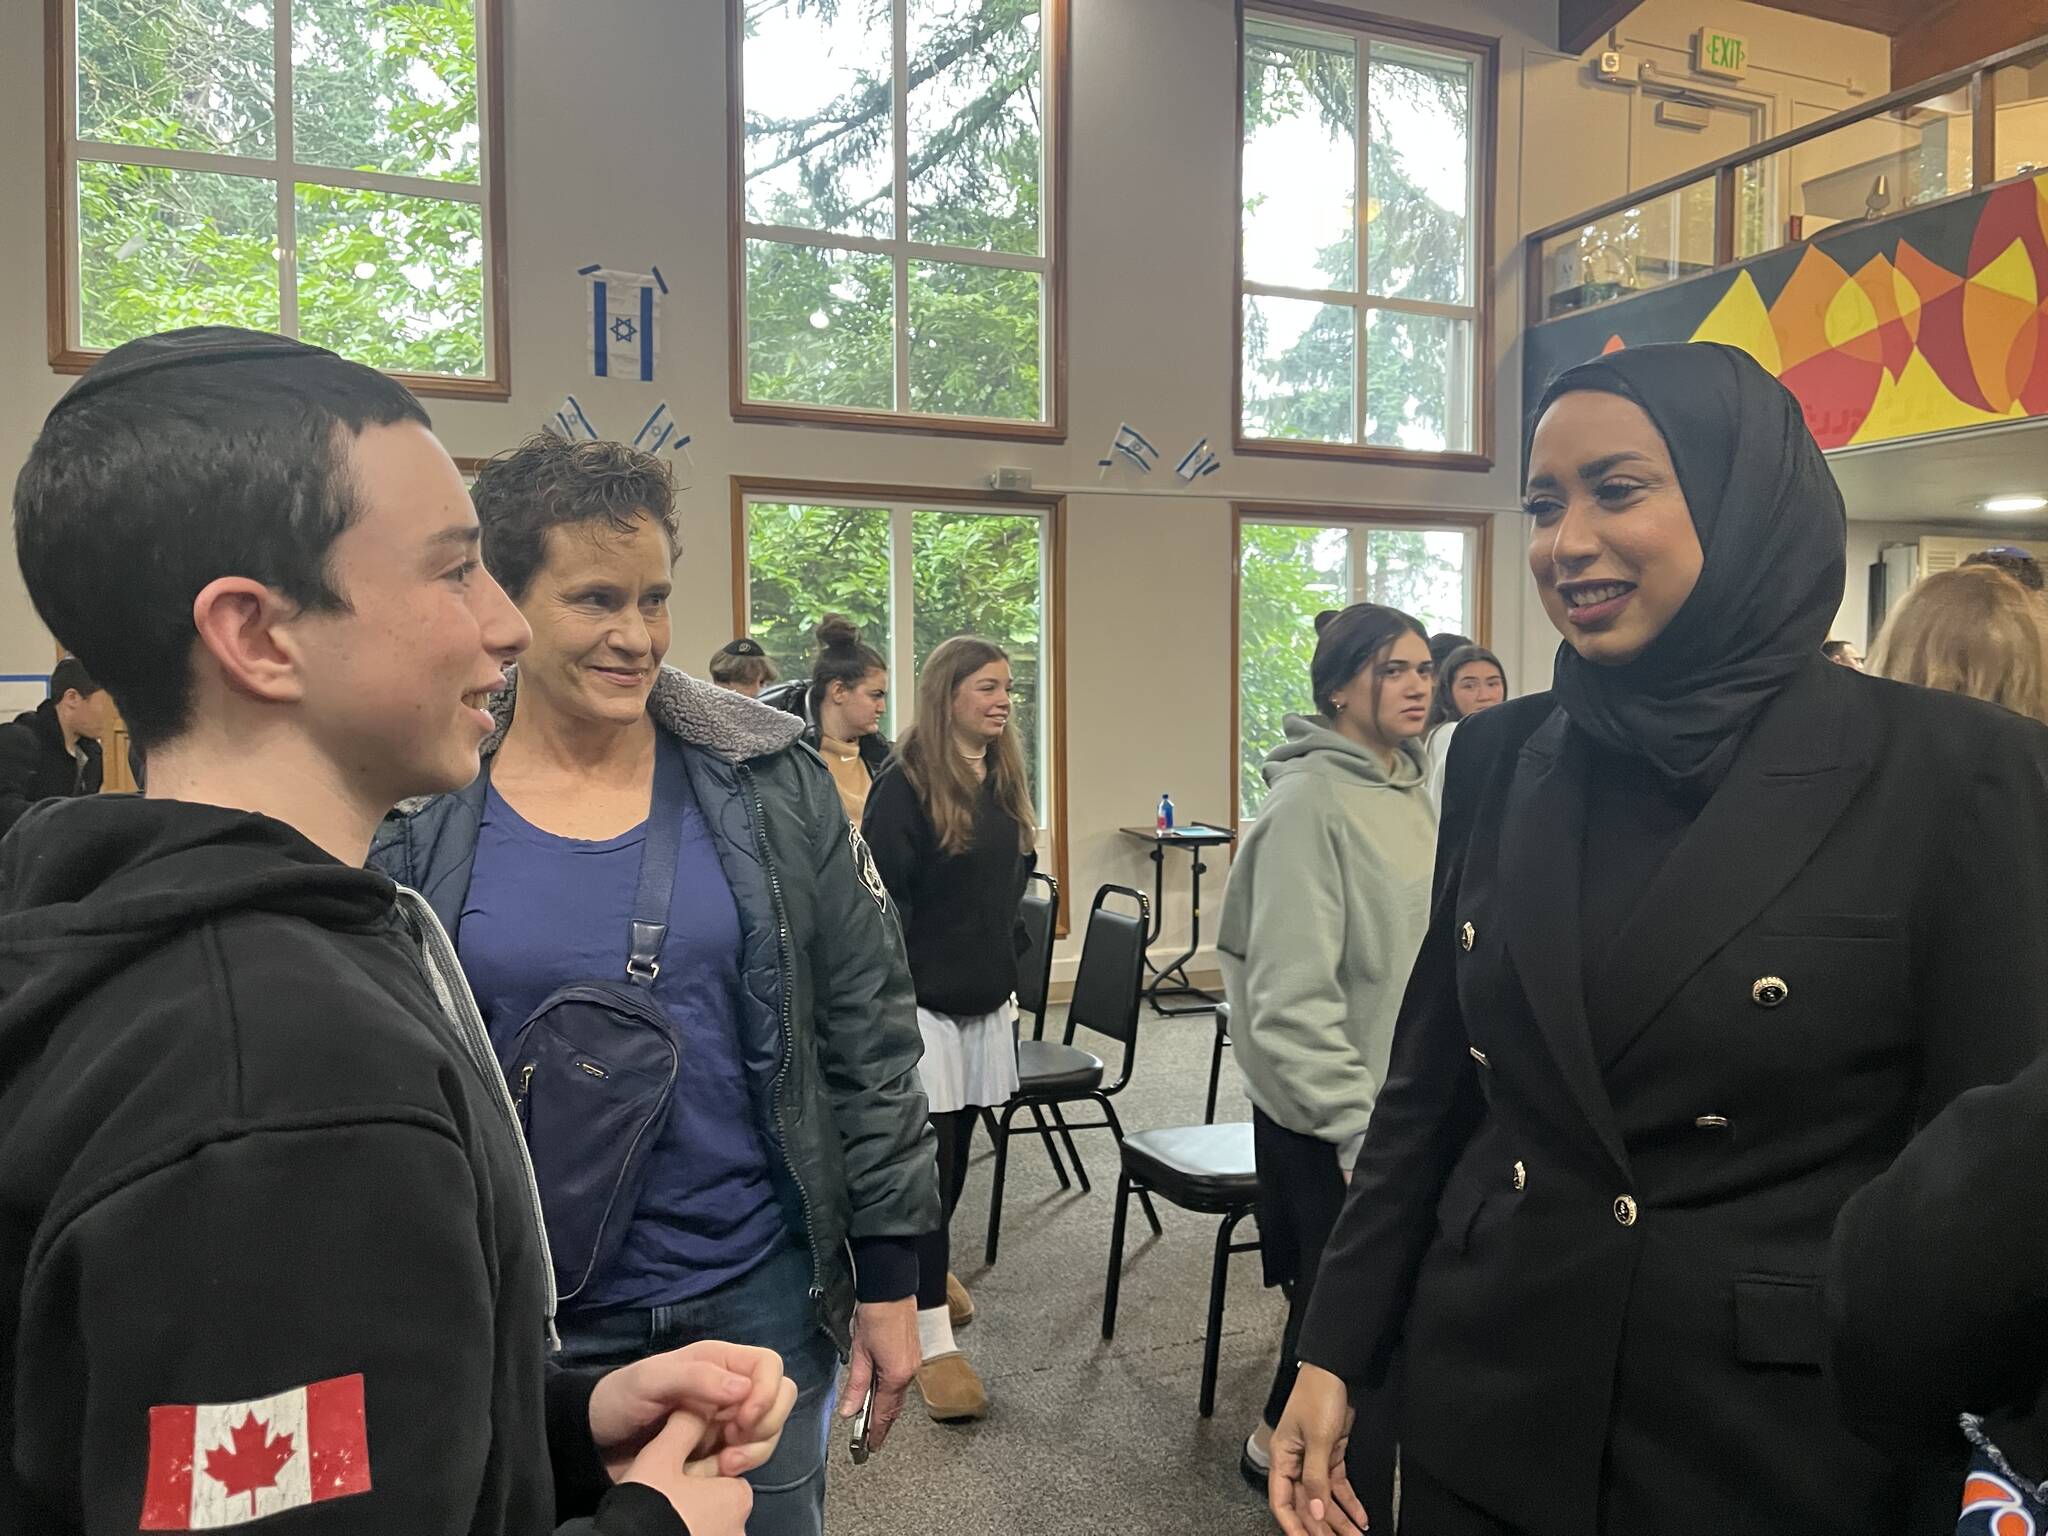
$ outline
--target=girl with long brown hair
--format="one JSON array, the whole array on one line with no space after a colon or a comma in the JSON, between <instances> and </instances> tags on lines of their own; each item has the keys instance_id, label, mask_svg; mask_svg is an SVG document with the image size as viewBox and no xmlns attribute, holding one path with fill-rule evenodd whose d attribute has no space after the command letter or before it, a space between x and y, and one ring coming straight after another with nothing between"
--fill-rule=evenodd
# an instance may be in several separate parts
<instances>
[{"instance_id":1,"label":"girl with long brown hair","mask_svg":"<svg viewBox=\"0 0 2048 1536\"><path fill-rule=\"evenodd\" d=\"M920 1070L937 1141L943 1212L941 1226L919 1241L918 1323L924 1360L917 1377L933 1419L955 1423L985 1417L988 1397L978 1375L954 1342L953 1329L973 1317L972 1301L949 1271L948 1227L965 1179L974 1124L980 1107L1004 1104L1019 1086L1014 1043L1018 907L1035 857L1036 818L1012 710L1013 677L1007 653L987 640L962 635L945 641L931 654L918 678L916 720L899 742L896 763L873 784L862 828L900 917L916 992L924 1052Z\"/></svg>"}]
</instances>

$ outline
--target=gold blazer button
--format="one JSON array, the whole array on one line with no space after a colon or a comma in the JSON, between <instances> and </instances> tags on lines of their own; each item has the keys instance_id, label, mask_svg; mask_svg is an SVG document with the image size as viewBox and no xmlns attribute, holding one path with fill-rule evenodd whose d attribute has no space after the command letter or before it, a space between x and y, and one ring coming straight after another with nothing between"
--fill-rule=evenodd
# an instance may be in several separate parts
<instances>
[{"instance_id":1,"label":"gold blazer button","mask_svg":"<svg viewBox=\"0 0 2048 1536\"><path fill-rule=\"evenodd\" d=\"M1613 1204L1613 1212L1615 1220L1624 1227L1631 1227L1637 1222L1638 1210L1637 1204L1632 1196L1624 1194L1617 1197Z\"/></svg>"},{"instance_id":2,"label":"gold blazer button","mask_svg":"<svg viewBox=\"0 0 2048 1536\"><path fill-rule=\"evenodd\" d=\"M1527 1180L1526 1170L1523 1161L1517 1160L1513 1165L1513 1186L1516 1191L1521 1191L1525 1189Z\"/></svg>"},{"instance_id":3,"label":"gold blazer button","mask_svg":"<svg viewBox=\"0 0 2048 1536\"><path fill-rule=\"evenodd\" d=\"M1780 1007L1789 997L1789 986L1782 978L1775 976L1766 976L1756 980L1752 987L1752 998L1757 1006L1769 1009Z\"/></svg>"},{"instance_id":4,"label":"gold blazer button","mask_svg":"<svg viewBox=\"0 0 2048 1536\"><path fill-rule=\"evenodd\" d=\"M1460 943L1463 950L1469 952L1473 949L1476 938L1476 930L1472 922L1468 921L1462 925L1460 932Z\"/></svg>"}]
</instances>

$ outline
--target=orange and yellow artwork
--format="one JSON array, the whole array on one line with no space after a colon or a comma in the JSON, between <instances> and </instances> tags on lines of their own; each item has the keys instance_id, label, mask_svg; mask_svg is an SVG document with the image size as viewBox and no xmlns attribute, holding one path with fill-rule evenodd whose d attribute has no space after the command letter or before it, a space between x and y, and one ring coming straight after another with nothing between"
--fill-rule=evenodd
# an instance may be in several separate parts
<instances>
[{"instance_id":1,"label":"orange and yellow artwork","mask_svg":"<svg viewBox=\"0 0 2048 1536\"><path fill-rule=\"evenodd\" d=\"M1794 391L1823 449L1932 433L2048 413L2048 173L1965 199L1766 256L1744 266L1539 325L1530 332L1529 371L1549 377L1565 359L1661 340L1713 340L1746 349Z\"/></svg>"}]
</instances>

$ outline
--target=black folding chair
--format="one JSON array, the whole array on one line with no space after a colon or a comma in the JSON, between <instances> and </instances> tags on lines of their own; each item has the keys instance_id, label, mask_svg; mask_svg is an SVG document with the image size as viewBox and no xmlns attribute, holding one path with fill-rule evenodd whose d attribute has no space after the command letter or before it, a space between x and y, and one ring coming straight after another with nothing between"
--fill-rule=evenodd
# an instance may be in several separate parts
<instances>
[{"instance_id":1,"label":"black folding chair","mask_svg":"<svg viewBox=\"0 0 2048 1536\"><path fill-rule=\"evenodd\" d=\"M1232 1043L1229 1031L1231 1015L1230 1003L1224 1002L1217 1005L1214 1015L1214 1035L1203 1123L1214 1123L1224 1052Z\"/></svg>"},{"instance_id":2,"label":"black folding chair","mask_svg":"<svg viewBox=\"0 0 2048 1536\"><path fill-rule=\"evenodd\" d=\"M1134 1065L1149 904L1144 894L1125 886L1103 885L1092 902L1062 1043L1032 1039L1019 1044L1020 1089L1000 1115L994 1135L996 1156L985 1258L992 1265L997 1256L1011 1121L1019 1109L1048 1110L1062 1137L1084 1192L1092 1188L1071 1137L1073 1131L1103 1128L1121 1145L1124 1133L1111 1099L1129 1085ZM1124 1044L1123 1059L1116 1082L1104 1087L1106 1068L1102 1059L1073 1045L1077 1028L1086 1028ZM1086 1101L1099 1105L1104 1113L1099 1122L1067 1122L1061 1106ZM1126 897L1138 910L1126 912L1104 905L1111 897ZM1155 1234L1162 1231L1148 1195L1140 1197Z\"/></svg>"},{"instance_id":3,"label":"black folding chair","mask_svg":"<svg viewBox=\"0 0 2048 1536\"><path fill-rule=\"evenodd\" d=\"M1121 1143L1121 1164L1102 1317L1102 1337L1114 1337L1124 1253L1127 1209L1131 1195L1152 1191L1181 1209L1222 1217L1215 1237L1198 1409L1204 1418L1213 1415L1230 1256L1259 1247L1257 1240L1235 1241L1238 1224L1255 1213L1258 1190L1250 1123L1209 1124L1140 1131Z\"/></svg>"},{"instance_id":4,"label":"black folding chair","mask_svg":"<svg viewBox=\"0 0 2048 1536\"><path fill-rule=\"evenodd\" d=\"M1048 1005L1059 899L1058 880L1042 871L1031 873L1018 915L1027 945L1019 958L1017 997L1020 1029L1022 1014L1029 1012L1034 1020L1032 1039L1042 1041ZM1070 1189L1072 1182L1053 1140L1042 1106L1031 1105L1033 1119L1061 1188ZM995 1108L984 1106L981 1117L993 1144L999 1134Z\"/></svg>"}]
</instances>

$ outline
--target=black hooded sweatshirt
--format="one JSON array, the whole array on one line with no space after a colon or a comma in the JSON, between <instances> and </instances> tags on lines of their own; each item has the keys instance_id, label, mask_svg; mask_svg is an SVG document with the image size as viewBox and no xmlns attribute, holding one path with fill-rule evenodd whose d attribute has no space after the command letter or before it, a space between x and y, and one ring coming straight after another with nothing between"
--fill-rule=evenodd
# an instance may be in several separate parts
<instances>
[{"instance_id":1,"label":"black hooded sweatshirt","mask_svg":"<svg viewBox=\"0 0 2048 1536\"><path fill-rule=\"evenodd\" d=\"M287 1510L281 1530L344 1533L547 1533L566 1515L578 1531L673 1536L685 1527L662 1495L640 1484L611 1488L589 1440L588 1401L598 1375L548 1367L549 1270L521 1140L451 950L423 904L379 874L344 866L285 825L256 815L175 802L104 796L41 805L0 846L0 1532L21 1536L239 1524Z\"/></svg>"}]
</instances>

